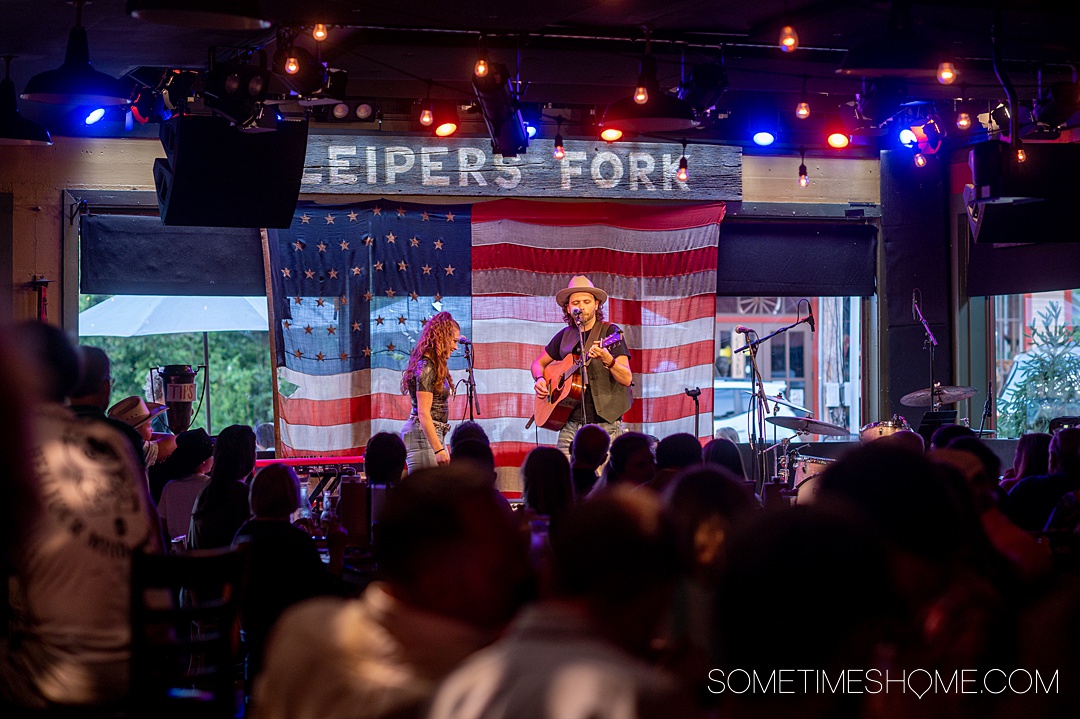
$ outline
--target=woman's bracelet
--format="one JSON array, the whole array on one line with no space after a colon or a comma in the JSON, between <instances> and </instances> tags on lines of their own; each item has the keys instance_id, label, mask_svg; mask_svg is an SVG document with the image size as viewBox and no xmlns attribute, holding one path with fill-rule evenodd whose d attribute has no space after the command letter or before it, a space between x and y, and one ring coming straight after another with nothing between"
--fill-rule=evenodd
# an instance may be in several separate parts
<instances>
[{"instance_id":1,"label":"woman's bracelet","mask_svg":"<svg viewBox=\"0 0 1080 719\"><path fill-rule=\"evenodd\" d=\"M434 454L437 454L444 451L447 451L445 446L435 451Z\"/></svg>"}]
</instances>

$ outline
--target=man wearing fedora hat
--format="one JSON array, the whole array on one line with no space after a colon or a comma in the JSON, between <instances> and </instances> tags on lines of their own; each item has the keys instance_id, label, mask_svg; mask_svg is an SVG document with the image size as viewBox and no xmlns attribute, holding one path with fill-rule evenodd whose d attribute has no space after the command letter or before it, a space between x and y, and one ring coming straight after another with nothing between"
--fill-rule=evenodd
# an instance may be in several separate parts
<instances>
[{"instance_id":1,"label":"man wearing fedora hat","mask_svg":"<svg viewBox=\"0 0 1080 719\"><path fill-rule=\"evenodd\" d=\"M168 457L176 448L175 436L167 434L154 433L151 428L151 419L166 410L166 406L158 403L148 403L139 396L128 396L115 404L108 410L108 417L121 421L129 425L138 432L143 442L142 447L147 468Z\"/></svg>"},{"instance_id":2,"label":"man wearing fedora hat","mask_svg":"<svg viewBox=\"0 0 1080 719\"><path fill-rule=\"evenodd\" d=\"M532 365L532 374L536 381L534 389L538 398L545 398L550 391L543 370L552 362L561 360L571 354L581 354L584 344L587 360L587 385L580 404L575 408L559 433L558 446L568 457L571 442L577 430L585 424L594 423L599 425L613 438L621 432L621 418L633 402L631 386L633 379L625 338L606 348L601 347L600 340L622 331L619 327L604 321L603 306L607 299L607 292L596 287L586 276L572 277L567 287L556 294L555 300L562 308L567 326L555 335Z\"/></svg>"}]
</instances>

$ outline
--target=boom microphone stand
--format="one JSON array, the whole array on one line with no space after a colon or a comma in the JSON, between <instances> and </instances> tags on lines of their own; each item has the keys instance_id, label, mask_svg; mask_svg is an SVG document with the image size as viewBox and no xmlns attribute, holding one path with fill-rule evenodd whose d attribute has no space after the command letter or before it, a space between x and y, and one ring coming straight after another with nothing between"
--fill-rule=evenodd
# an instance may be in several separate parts
<instances>
[{"instance_id":1,"label":"boom microphone stand","mask_svg":"<svg viewBox=\"0 0 1080 719\"><path fill-rule=\"evenodd\" d=\"M462 338L458 341L464 345L464 354L467 364L467 375L465 382L467 390L467 409L470 422L474 419L474 410L476 415L482 414L479 406L475 389L475 385L473 355L471 351L471 342Z\"/></svg>"},{"instance_id":2,"label":"boom microphone stand","mask_svg":"<svg viewBox=\"0 0 1080 719\"><path fill-rule=\"evenodd\" d=\"M575 308L570 311L573 318L579 335L579 344L582 360L580 370L582 393L581 403L583 424L588 424L587 408L588 378L587 370L589 359L587 356L588 349L585 345L586 341L586 334L583 323L583 316L580 309Z\"/></svg>"}]
</instances>

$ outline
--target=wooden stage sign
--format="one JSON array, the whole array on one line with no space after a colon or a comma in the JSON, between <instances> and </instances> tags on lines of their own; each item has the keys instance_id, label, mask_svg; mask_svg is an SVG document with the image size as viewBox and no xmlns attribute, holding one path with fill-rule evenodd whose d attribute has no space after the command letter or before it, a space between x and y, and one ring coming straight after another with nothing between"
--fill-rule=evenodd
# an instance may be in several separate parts
<instances>
[{"instance_id":1,"label":"wooden stage sign","mask_svg":"<svg viewBox=\"0 0 1080 719\"><path fill-rule=\"evenodd\" d=\"M512 159L493 154L488 138L440 138L417 136L336 135L314 134L309 136L301 192L326 194L425 195L454 195L488 197L534 197L657 200L707 200L738 201L742 199L742 148L711 145L691 145L686 148L690 177L685 183L675 177L682 152L682 143L647 143L568 140L564 143L566 154L562 160L554 160L552 139L534 140L526 153Z\"/></svg>"}]
</instances>

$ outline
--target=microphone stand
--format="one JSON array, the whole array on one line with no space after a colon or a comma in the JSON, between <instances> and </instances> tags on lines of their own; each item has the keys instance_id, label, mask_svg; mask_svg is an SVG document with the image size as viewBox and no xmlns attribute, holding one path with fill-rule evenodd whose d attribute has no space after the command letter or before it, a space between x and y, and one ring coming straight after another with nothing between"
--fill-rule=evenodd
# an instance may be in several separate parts
<instances>
[{"instance_id":1,"label":"microphone stand","mask_svg":"<svg viewBox=\"0 0 1080 719\"><path fill-rule=\"evenodd\" d=\"M916 314L916 318L923 326L926 337L924 341L924 348L929 349L930 365L930 380L931 402L930 412L937 412L940 408L941 404L938 400L939 394L935 379L934 365L935 349L938 343L931 331L925 319L917 302L913 300L913 308Z\"/></svg>"},{"instance_id":2,"label":"microphone stand","mask_svg":"<svg viewBox=\"0 0 1080 719\"><path fill-rule=\"evenodd\" d=\"M755 463L754 472L757 490L760 495L765 491L765 486L772 474L766 464L766 454L769 450L763 447L767 441L766 436L765 419L768 414L768 408L763 380L757 361L757 349L764 342L791 329L797 325L809 322L809 316L789 325L782 327L767 335L751 340L746 333L747 343L732 353L748 352L756 386L753 395L753 402L751 410L751 425L750 444Z\"/></svg>"},{"instance_id":3,"label":"microphone stand","mask_svg":"<svg viewBox=\"0 0 1080 719\"><path fill-rule=\"evenodd\" d=\"M977 437L982 438L987 418L991 415L992 409L992 382L988 382L987 394L982 413L982 416Z\"/></svg>"},{"instance_id":4,"label":"microphone stand","mask_svg":"<svg viewBox=\"0 0 1080 719\"><path fill-rule=\"evenodd\" d=\"M585 347L586 333L581 318L580 311L574 318L575 323L579 336L579 346L581 350L581 363L580 372L582 388L582 397L581 401L583 424L589 424L589 419L587 413L587 404L588 382L587 367L589 359L587 355L589 348Z\"/></svg>"},{"instance_id":5,"label":"microphone stand","mask_svg":"<svg viewBox=\"0 0 1080 719\"><path fill-rule=\"evenodd\" d=\"M701 393L700 388L696 387L693 389L685 388L684 391L687 396L692 398L695 404L695 415L694 431L695 437L700 437L699 430L700 410L699 397Z\"/></svg>"},{"instance_id":6,"label":"microphone stand","mask_svg":"<svg viewBox=\"0 0 1080 719\"><path fill-rule=\"evenodd\" d=\"M467 405L469 420L474 420L474 409L476 415L482 414L479 407L475 389L473 358L471 350L471 343L464 344L464 354L467 364L467 377L465 381L467 390Z\"/></svg>"}]
</instances>

